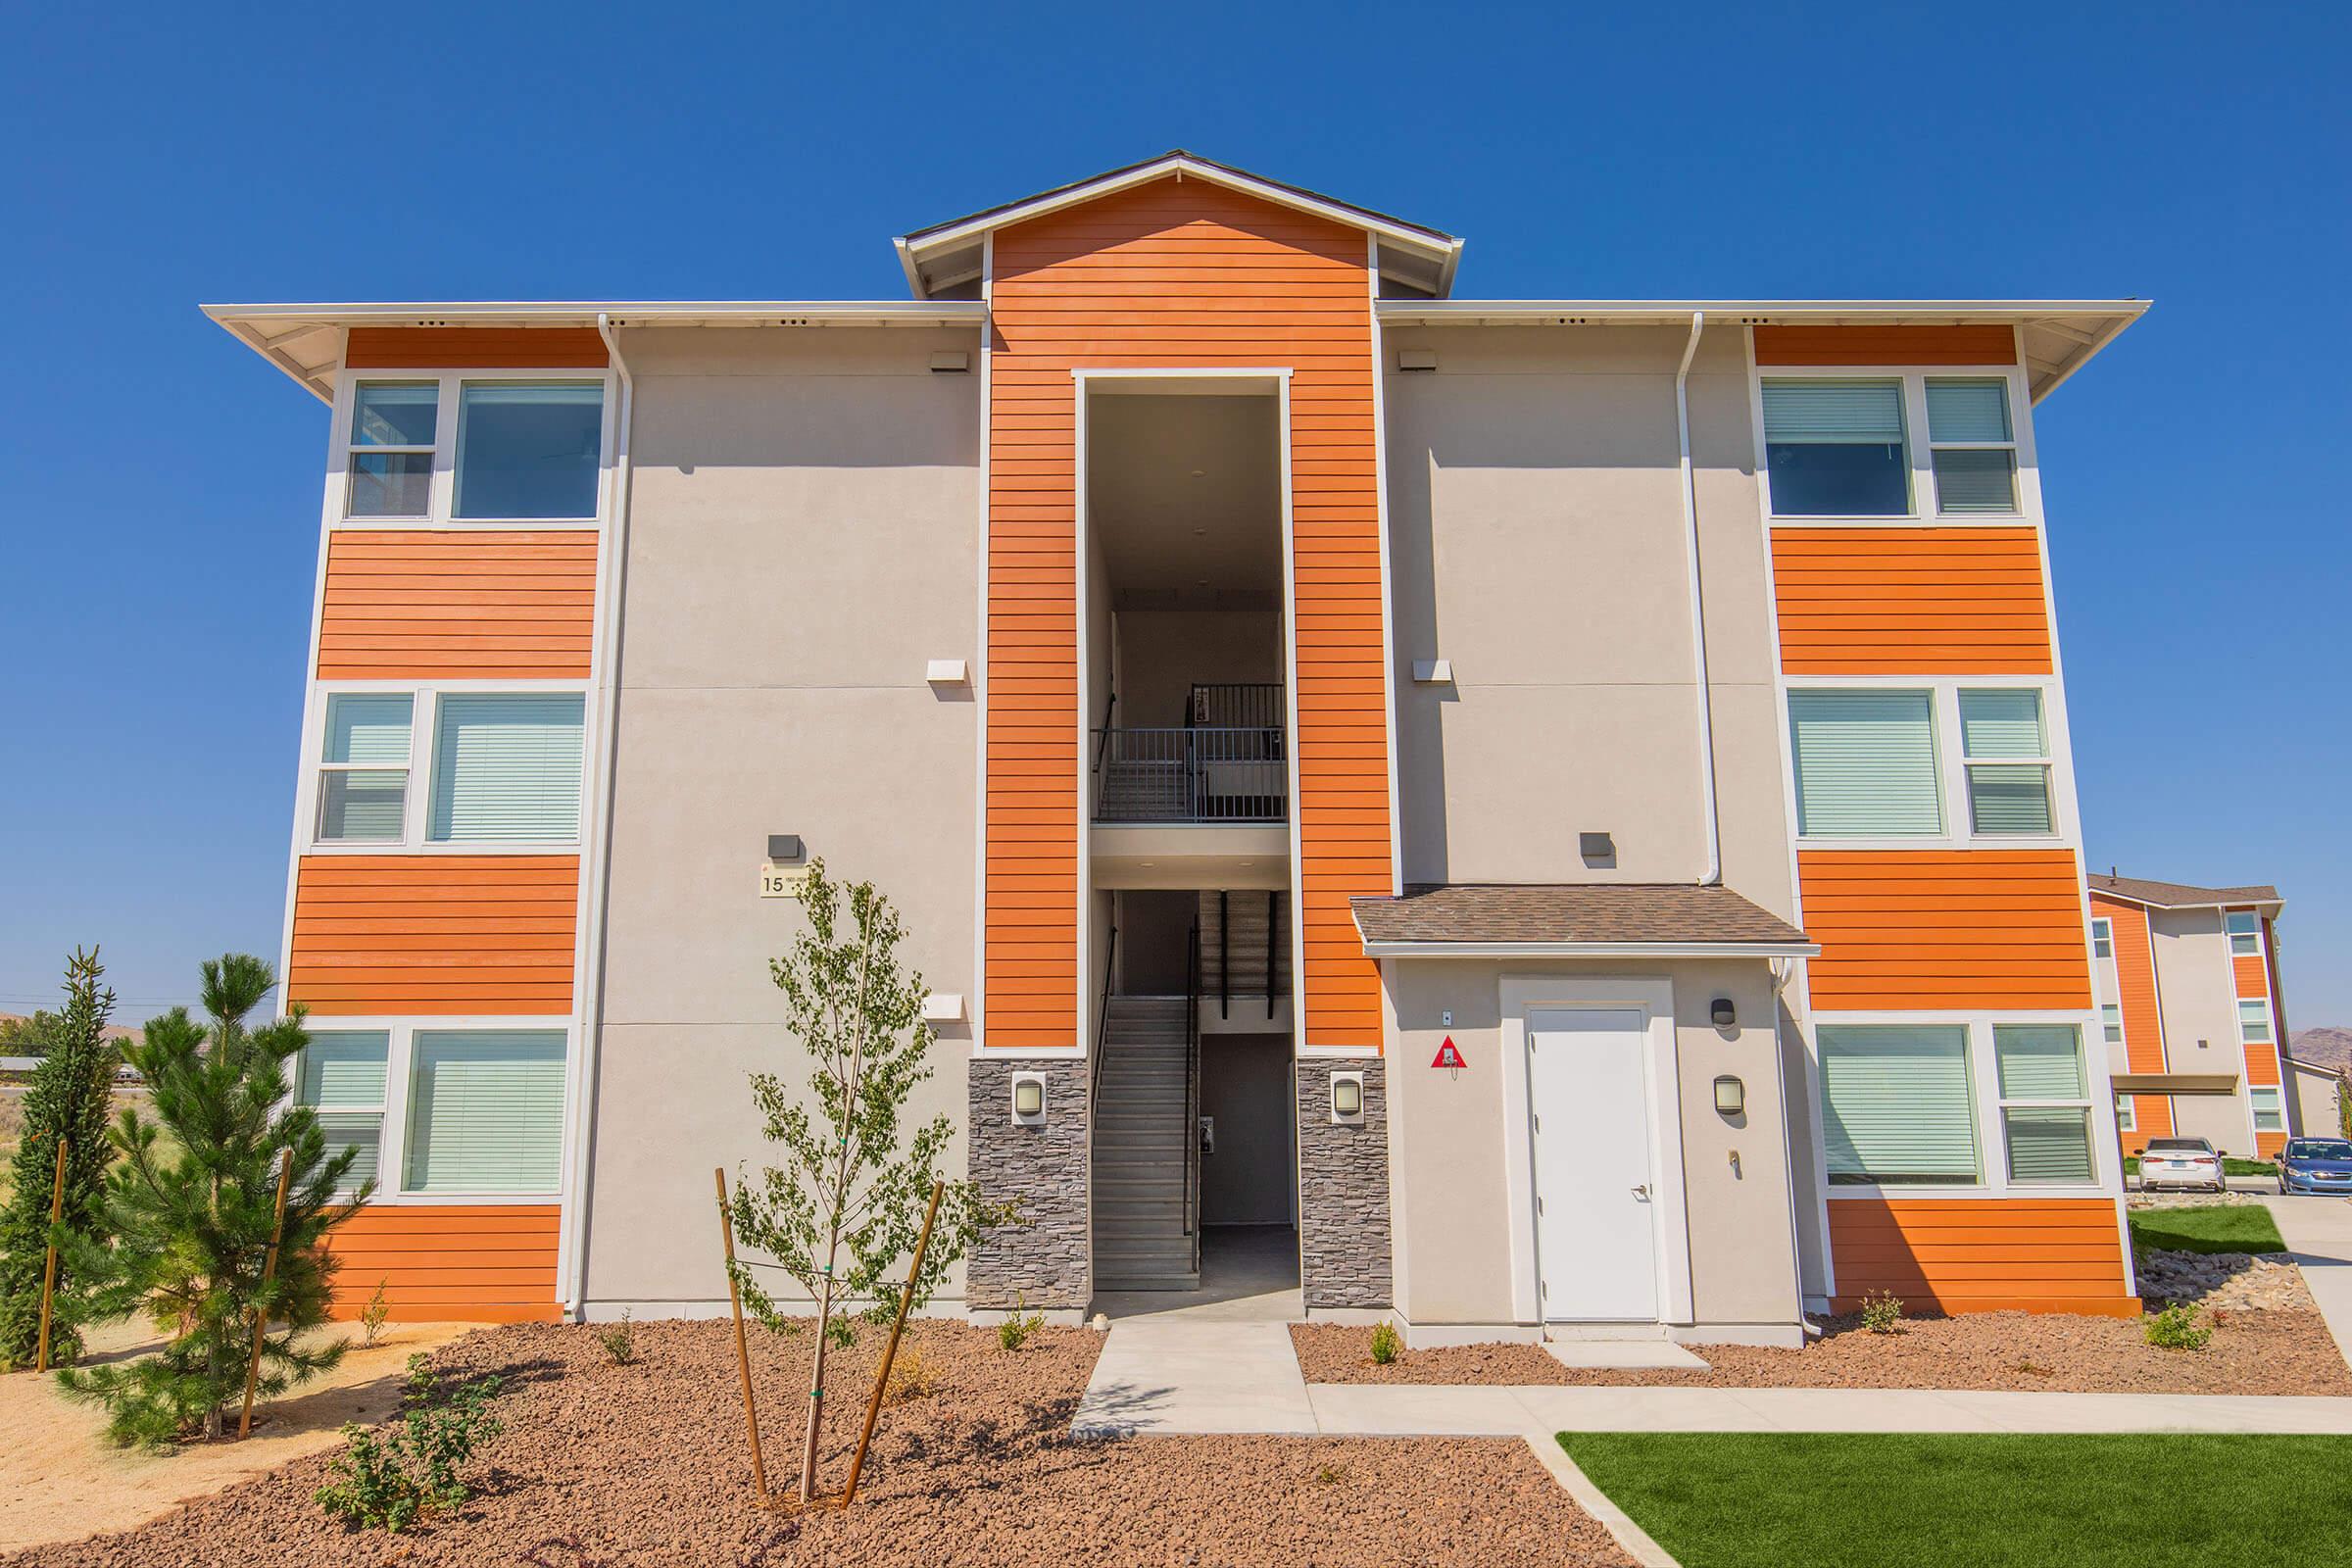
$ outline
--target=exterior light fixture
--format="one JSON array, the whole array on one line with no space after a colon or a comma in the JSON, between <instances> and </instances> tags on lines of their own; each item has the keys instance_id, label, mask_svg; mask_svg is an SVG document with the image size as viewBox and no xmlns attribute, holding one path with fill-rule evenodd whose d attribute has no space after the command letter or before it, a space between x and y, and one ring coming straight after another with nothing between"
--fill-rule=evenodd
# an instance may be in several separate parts
<instances>
[{"instance_id":1,"label":"exterior light fixture","mask_svg":"<svg viewBox=\"0 0 2352 1568\"><path fill-rule=\"evenodd\" d=\"M1334 1073L1330 1079L1331 1118L1336 1125L1361 1125L1364 1120L1364 1074L1359 1071Z\"/></svg>"},{"instance_id":2,"label":"exterior light fixture","mask_svg":"<svg viewBox=\"0 0 2352 1568\"><path fill-rule=\"evenodd\" d=\"M1010 1084L1012 1120L1016 1125L1033 1126L1043 1125L1046 1120L1046 1085L1043 1075L1030 1072L1012 1074Z\"/></svg>"},{"instance_id":3,"label":"exterior light fixture","mask_svg":"<svg viewBox=\"0 0 2352 1568\"><path fill-rule=\"evenodd\" d=\"M1711 1020L1717 1028L1728 1029L1737 1026L1738 1018L1735 1004L1731 998L1719 997L1711 1002L1710 1014Z\"/></svg>"},{"instance_id":4,"label":"exterior light fixture","mask_svg":"<svg viewBox=\"0 0 2352 1568\"><path fill-rule=\"evenodd\" d=\"M1744 1110L1744 1085L1740 1078L1731 1075L1723 1075L1715 1078L1713 1084L1715 1108L1721 1114L1728 1117L1742 1114Z\"/></svg>"},{"instance_id":5,"label":"exterior light fixture","mask_svg":"<svg viewBox=\"0 0 2352 1568\"><path fill-rule=\"evenodd\" d=\"M797 861L804 858L805 846L801 836L796 834L768 834L766 840L766 857L770 861L784 862Z\"/></svg>"}]
</instances>

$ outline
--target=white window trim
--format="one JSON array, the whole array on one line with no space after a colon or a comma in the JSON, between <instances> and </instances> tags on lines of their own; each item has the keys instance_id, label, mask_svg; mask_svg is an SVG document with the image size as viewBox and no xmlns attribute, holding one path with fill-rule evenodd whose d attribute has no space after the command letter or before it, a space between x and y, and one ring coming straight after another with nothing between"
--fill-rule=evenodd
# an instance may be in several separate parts
<instances>
[{"instance_id":1,"label":"white window trim","mask_svg":"<svg viewBox=\"0 0 2352 1568\"><path fill-rule=\"evenodd\" d=\"M2090 920L2093 958L2102 963L2113 964L2115 960L2113 942L2113 920L2111 916L2099 915ZM2104 954L2097 952L2102 939L2109 950Z\"/></svg>"},{"instance_id":2,"label":"white window trim","mask_svg":"<svg viewBox=\"0 0 2352 1568\"><path fill-rule=\"evenodd\" d=\"M2101 1044L2112 1047L2128 1047L2128 1027L2120 1002L2099 1002L2100 1016ZM2105 1012L2109 1007L2115 1010L2113 1039L2107 1038L2105 1033L2108 1023Z\"/></svg>"},{"instance_id":3,"label":"white window trim","mask_svg":"<svg viewBox=\"0 0 2352 1568\"><path fill-rule=\"evenodd\" d=\"M2252 1047L2274 1050L2278 1047L2278 1032L2276 1012L2268 996L2256 997L2239 996L2232 1000L2236 1012L2236 1029L2241 1048ZM2266 1029L2270 1038L2256 1039L2247 1035L2244 1013L2245 1004L2258 1003L2262 1005Z\"/></svg>"},{"instance_id":4,"label":"white window trim","mask_svg":"<svg viewBox=\"0 0 2352 1568\"><path fill-rule=\"evenodd\" d=\"M582 368L347 369L340 375L333 409L323 513L329 530L455 531L505 531L601 528L612 508L617 417L617 377L612 371ZM465 384L503 384L555 381L601 385L600 462L594 514L585 517L467 519L454 515L460 392ZM427 514L409 517L347 516L349 460L354 451L417 451L416 447L355 448L349 438L357 389L363 383L434 383L437 387L436 432Z\"/></svg>"},{"instance_id":5,"label":"white window trim","mask_svg":"<svg viewBox=\"0 0 2352 1568\"><path fill-rule=\"evenodd\" d=\"M2080 843L2071 746L2060 680L2054 675L2003 676L1891 675L1784 675L1785 693L1851 690L1927 692L1931 693L1943 831L1935 835L1824 836L1794 832L1798 796L1787 700L1781 712L1786 790L1792 835L1799 850L1845 849L1896 850L2074 848ZM1981 834L1974 831L1966 775L1968 763L1994 760L1964 758L1958 694L1962 690L2033 690L2039 692L2045 736L2053 826L2050 834Z\"/></svg>"},{"instance_id":6,"label":"white window trim","mask_svg":"<svg viewBox=\"0 0 2352 1568\"><path fill-rule=\"evenodd\" d=\"M1885 366L1806 367L1753 366L1749 388L1756 472L1769 526L1897 526L1905 524L1943 527L2040 525L2042 514L2031 416L2031 390L2021 354L2018 364L1978 366ZM1902 388L1905 428L1905 456L1910 481L1910 511L1897 514L1852 515L1781 514L1772 506L1762 395L1763 382L1800 379L1899 381ZM1941 513L1933 473L1933 447L1998 447L2016 451L2018 511L2010 513ZM2001 379L2007 383L2012 436L2011 443L1932 443L1927 416L1925 386L1928 379Z\"/></svg>"},{"instance_id":7,"label":"white window trim","mask_svg":"<svg viewBox=\"0 0 2352 1568\"><path fill-rule=\"evenodd\" d=\"M2083 1092L2080 1098L2045 1099L2002 1096L1998 1083L1997 1035L2000 1028L2020 1026L2012 1019L1997 1019L1987 1025L1987 1039L1994 1054L1993 1071L1995 1096L2001 1096L1993 1105L2002 1151L2002 1172L2007 1173L2009 1155L2006 1113L2013 1109L2081 1109L2083 1113L2086 1139L2091 1140L2089 1180L2079 1184L2045 1184L2051 1190L2094 1191L2098 1186L2100 1160L2096 1151L2098 1131L2093 1102L2101 1086L2110 1084L2106 1075L2095 1070L2091 1054L2091 1036L2080 1025L2073 1026ZM2112 1121L2112 1102L2108 1110Z\"/></svg>"},{"instance_id":8,"label":"white window trim","mask_svg":"<svg viewBox=\"0 0 2352 1568\"><path fill-rule=\"evenodd\" d=\"M327 1106L308 1105L316 1118L333 1115L376 1115L379 1120L377 1184L380 1192L384 1179L382 1155L387 1136L393 1086L391 1075L391 1044L387 1036L384 1090L375 1106L333 1105ZM379 1026L357 1026L338 1019L331 1022L306 1025L311 1036L368 1034L386 1032ZM297 1055L288 1104L307 1105L303 1093L303 1079L310 1070L307 1058ZM330 1158L349 1145L337 1146L330 1139L327 1152ZM357 1188L346 1186L337 1188L338 1196L347 1196Z\"/></svg>"},{"instance_id":9,"label":"white window trim","mask_svg":"<svg viewBox=\"0 0 2352 1568\"><path fill-rule=\"evenodd\" d=\"M2225 908L2221 917L2227 952L2231 959L2245 956L2268 957L2265 924L2259 909L2242 908ZM2254 944L2253 950L2245 953L2238 952L2234 945L2237 934L2230 929L2230 918L2233 915L2250 915L2254 921L2254 929L2251 934Z\"/></svg>"},{"instance_id":10,"label":"white window trim","mask_svg":"<svg viewBox=\"0 0 2352 1568\"><path fill-rule=\"evenodd\" d=\"M535 1206L564 1203L574 1173L574 1113L581 1069L581 1031L573 1015L313 1016L307 1022L313 1034L382 1032L388 1034L384 1121L379 1147L378 1186L368 1205L434 1207L465 1205ZM545 1194L405 1192L416 1042L416 1034L461 1031L562 1033L564 1039L564 1084L558 1184Z\"/></svg>"},{"instance_id":11,"label":"white window trim","mask_svg":"<svg viewBox=\"0 0 2352 1568\"><path fill-rule=\"evenodd\" d=\"M1816 1128L1827 1125L1820 1088L1819 1026L1967 1026L1969 1061L1978 1129L1981 1181L1974 1185L1828 1183L1825 1138L1820 1140L1820 1178L1827 1200L1947 1199L2073 1199L2114 1197L2123 1191L2112 1093L2100 1094L2107 1081L2088 1052L2097 1028L2095 1014L2058 1010L1977 1013L1963 1010L1873 1011L1816 1011L1804 1028L1812 1080ZM2093 1180L2086 1184L2022 1184L2009 1180L2006 1133L2000 1114L2005 1105L2085 1104L2089 1113ZM2073 1025L2083 1048L2088 1102L2003 1101L1999 1093L1993 1028L2010 1025Z\"/></svg>"},{"instance_id":12,"label":"white window trim","mask_svg":"<svg viewBox=\"0 0 2352 1568\"><path fill-rule=\"evenodd\" d=\"M296 833L299 856L365 855L559 855L583 852L599 746L596 705L587 701L589 686L586 681L542 679L466 680L435 682L356 680L313 683L303 735L302 800ZM578 833L566 840L435 842L428 838L429 794L438 744L440 702L445 695L579 695L582 699L582 781ZM339 766L322 762L328 698L344 694L406 694L412 699L411 739L402 837L398 840L331 841L318 839L320 775Z\"/></svg>"},{"instance_id":13,"label":"white window trim","mask_svg":"<svg viewBox=\"0 0 2352 1568\"><path fill-rule=\"evenodd\" d=\"M2114 1112L2117 1129L2119 1133L2136 1132L2136 1115L2135 1097L2128 1092L2113 1091Z\"/></svg>"},{"instance_id":14,"label":"white window trim","mask_svg":"<svg viewBox=\"0 0 2352 1568\"><path fill-rule=\"evenodd\" d=\"M2247 1089L2247 1102L2250 1127L2257 1137L2267 1134L2281 1137L2291 1136L2287 1126L2283 1085L2258 1085L2248 1084ZM2278 1097L2276 1111L2280 1124L2274 1128L2263 1128L2260 1123L2261 1110L2255 1097L2264 1092ZM2255 1151L2247 1157L2260 1157L2257 1145Z\"/></svg>"}]
</instances>

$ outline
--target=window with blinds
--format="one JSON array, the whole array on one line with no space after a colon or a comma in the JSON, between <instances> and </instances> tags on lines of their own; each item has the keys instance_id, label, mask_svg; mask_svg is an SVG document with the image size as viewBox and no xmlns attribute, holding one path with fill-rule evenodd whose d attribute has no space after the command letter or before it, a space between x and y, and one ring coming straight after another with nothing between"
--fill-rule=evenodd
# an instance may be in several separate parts
<instances>
[{"instance_id":1,"label":"window with blinds","mask_svg":"<svg viewBox=\"0 0 2352 1568\"><path fill-rule=\"evenodd\" d=\"M1981 1180L1966 1026L1822 1025L1817 1030L1830 1180L1835 1184L1922 1185L1975 1185Z\"/></svg>"},{"instance_id":2,"label":"window with blinds","mask_svg":"<svg viewBox=\"0 0 2352 1568\"><path fill-rule=\"evenodd\" d=\"M402 841L412 741L413 701L406 693L337 693L327 699L319 782L316 837L319 843Z\"/></svg>"},{"instance_id":3,"label":"window with blinds","mask_svg":"<svg viewBox=\"0 0 2352 1568\"><path fill-rule=\"evenodd\" d=\"M1930 378L1925 383L1932 465L1939 512L1946 514L2016 514L2018 507L2014 436L2009 414L2007 381L2000 378Z\"/></svg>"},{"instance_id":4,"label":"window with blinds","mask_svg":"<svg viewBox=\"0 0 2352 1568\"><path fill-rule=\"evenodd\" d=\"M2281 1091L2277 1087L2256 1086L2249 1089L2253 1122L2257 1132L2280 1132L2284 1130Z\"/></svg>"},{"instance_id":5,"label":"window with blinds","mask_svg":"<svg viewBox=\"0 0 2352 1568\"><path fill-rule=\"evenodd\" d=\"M1973 832L1987 836L2050 835L2054 829L2047 738L2039 690L2031 688L1961 689L1958 697Z\"/></svg>"},{"instance_id":6,"label":"window with blinds","mask_svg":"<svg viewBox=\"0 0 2352 1568\"><path fill-rule=\"evenodd\" d=\"M314 1110L331 1155L349 1147L359 1152L343 1183L343 1191L354 1192L378 1178L385 1117L389 1038L387 1031L314 1032L299 1057L296 1069L296 1100Z\"/></svg>"},{"instance_id":7,"label":"window with blinds","mask_svg":"<svg viewBox=\"0 0 2352 1568\"><path fill-rule=\"evenodd\" d=\"M2079 1029L2071 1025L1996 1025L1993 1030L1996 1070L2009 1181L2025 1185L2087 1185L2096 1179L2090 1145L2089 1092Z\"/></svg>"},{"instance_id":8,"label":"window with blinds","mask_svg":"<svg viewBox=\"0 0 2352 1568\"><path fill-rule=\"evenodd\" d=\"M1792 691L1788 697L1800 837L1937 836L1943 831L1932 694L1925 691Z\"/></svg>"},{"instance_id":9,"label":"window with blinds","mask_svg":"<svg viewBox=\"0 0 2352 1568\"><path fill-rule=\"evenodd\" d=\"M1898 380L1803 379L1766 380L1761 389L1766 439L1768 482L1774 514L1785 516L1898 516L1910 514L1909 470L1905 445L1902 383Z\"/></svg>"},{"instance_id":10,"label":"window with blinds","mask_svg":"<svg viewBox=\"0 0 2352 1568\"><path fill-rule=\"evenodd\" d=\"M574 842L579 836L584 698L577 694L450 694L440 698L434 749L427 838L436 843L500 842Z\"/></svg>"},{"instance_id":11,"label":"window with blinds","mask_svg":"<svg viewBox=\"0 0 2352 1568\"><path fill-rule=\"evenodd\" d=\"M404 1192L431 1195L531 1196L555 1194L560 1187L566 1041L562 1031L419 1030L414 1037Z\"/></svg>"}]
</instances>

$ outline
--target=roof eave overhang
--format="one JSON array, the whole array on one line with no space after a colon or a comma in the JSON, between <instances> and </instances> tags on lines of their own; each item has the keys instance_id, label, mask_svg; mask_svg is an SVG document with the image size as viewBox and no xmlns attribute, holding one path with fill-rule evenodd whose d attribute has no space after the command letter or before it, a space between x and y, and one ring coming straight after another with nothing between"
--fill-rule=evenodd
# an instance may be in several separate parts
<instances>
[{"instance_id":1,"label":"roof eave overhang","mask_svg":"<svg viewBox=\"0 0 2352 1568\"><path fill-rule=\"evenodd\" d=\"M2089 891L2093 897L2123 903L2146 909L2162 909L2166 910L2214 908L2218 909L2244 908L2269 909L2276 913L2283 910L2284 899L2267 897L2210 898L2169 902L2142 897L2103 887L2092 886Z\"/></svg>"},{"instance_id":2,"label":"roof eave overhang","mask_svg":"<svg viewBox=\"0 0 2352 1568\"><path fill-rule=\"evenodd\" d=\"M1808 957L1820 955L1820 945L1809 942L1478 942L1423 941L1379 942L1367 940L1362 944L1365 956L1376 958L1592 958Z\"/></svg>"}]
</instances>

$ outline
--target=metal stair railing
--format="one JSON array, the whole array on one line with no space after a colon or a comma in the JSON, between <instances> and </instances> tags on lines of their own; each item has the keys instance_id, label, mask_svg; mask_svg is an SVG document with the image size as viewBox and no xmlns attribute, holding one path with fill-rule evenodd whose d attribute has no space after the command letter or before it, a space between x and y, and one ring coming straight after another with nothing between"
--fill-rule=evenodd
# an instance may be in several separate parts
<instances>
[{"instance_id":1,"label":"metal stair railing","mask_svg":"<svg viewBox=\"0 0 2352 1568\"><path fill-rule=\"evenodd\" d=\"M1187 1152L1183 1219L1185 1234L1191 1238L1191 1268L1197 1276L1200 1259L1200 1229L1198 1219L1200 1166L1199 1115L1200 1042L1199 1007L1200 988L1200 939L1197 920L1188 932L1188 1000L1186 1019L1186 1043L1187 1060L1184 1134Z\"/></svg>"}]
</instances>

